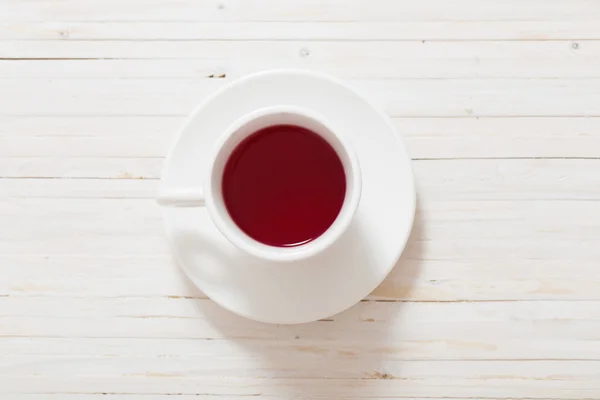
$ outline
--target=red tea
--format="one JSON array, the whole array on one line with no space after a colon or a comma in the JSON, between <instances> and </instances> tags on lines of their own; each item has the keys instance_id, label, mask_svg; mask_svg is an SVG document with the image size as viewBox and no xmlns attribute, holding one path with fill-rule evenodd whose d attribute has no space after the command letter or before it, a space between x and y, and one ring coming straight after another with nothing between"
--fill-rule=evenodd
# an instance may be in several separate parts
<instances>
[{"instance_id":1,"label":"red tea","mask_svg":"<svg viewBox=\"0 0 600 400\"><path fill-rule=\"evenodd\" d=\"M227 162L223 173L222 190L225 205L232 219L247 235L263 244L280 247L298 246L309 242L321 236L331 225L339 214L345 197L346 187L345 173L341 160L331 145L319 135L307 129L292 125L276 125L259 130L248 137L235 148Z\"/></svg>"}]
</instances>

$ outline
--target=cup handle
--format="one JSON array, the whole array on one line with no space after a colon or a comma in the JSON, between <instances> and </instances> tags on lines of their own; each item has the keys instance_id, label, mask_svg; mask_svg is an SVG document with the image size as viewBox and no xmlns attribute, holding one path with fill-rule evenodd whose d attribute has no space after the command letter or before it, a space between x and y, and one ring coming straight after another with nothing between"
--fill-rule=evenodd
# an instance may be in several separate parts
<instances>
[{"instance_id":1,"label":"cup handle","mask_svg":"<svg viewBox=\"0 0 600 400\"><path fill-rule=\"evenodd\" d=\"M166 190L160 193L157 198L158 204L162 206L175 207L200 207L205 206L205 198L202 189L172 189L170 190Z\"/></svg>"}]
</instances>

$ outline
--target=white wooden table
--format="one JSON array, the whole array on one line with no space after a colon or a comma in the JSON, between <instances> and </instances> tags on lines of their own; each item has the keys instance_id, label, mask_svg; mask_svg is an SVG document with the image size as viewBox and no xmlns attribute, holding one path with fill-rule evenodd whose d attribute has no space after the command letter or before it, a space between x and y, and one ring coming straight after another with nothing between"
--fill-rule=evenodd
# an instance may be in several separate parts
<instances>
[{"instance_id":1,"label":"white wooden table","mask_svg":"<svg viewBox=\"0 0 600 400\"><path fill-rule=\"evenodd\" d=\"M464 398L600 399L600 0L213 0L0 0L0 400L98 400L241 399L250 396L267 399ZM162 162L180 124L198 102L229 80L254 71L277 67L297 67L319 70L343 77L391 115L413 159L419 197L416 225L408 247L392 274L369 298L340 315L308 325L274 326L246 321L219 308L189 284L170 257L155 196Z\"/></svg>"}]
</instances>

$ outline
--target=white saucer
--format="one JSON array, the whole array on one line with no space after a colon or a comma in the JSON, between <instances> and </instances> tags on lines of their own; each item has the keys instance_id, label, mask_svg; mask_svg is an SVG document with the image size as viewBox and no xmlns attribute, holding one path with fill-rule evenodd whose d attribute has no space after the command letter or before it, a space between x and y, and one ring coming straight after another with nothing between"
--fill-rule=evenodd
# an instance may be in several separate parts
<instances>
[{"instance_id":1,"label":"white saucer","mask_svg":"<svg viewBox=\"0 0 600 400\"><path fill-rule=\"evenodd\" d=\"M362 172L362 197L355 217L348 231L337 243L314 258L292 263L266 262L248 255L235 247L223 236L210 219L206 209L164 207L163 212L168 238L178 261L191 280L214 301L230 311L251 319L271 323L302 323L324 318L342 311L364 298L382 282L401 255L412 227L416 198L410 160L388 117L373 107L357 93L341 82L325 75L304 71L277 70L253 74L223 87L195 110L182 130L166 161L162 184L165 188L198 187L206 169L207 157L217 137L234 121L253 110L274 105L292 105L313 110L331 121L348 140L357 153Z\"/></svg>"}]
</instances>

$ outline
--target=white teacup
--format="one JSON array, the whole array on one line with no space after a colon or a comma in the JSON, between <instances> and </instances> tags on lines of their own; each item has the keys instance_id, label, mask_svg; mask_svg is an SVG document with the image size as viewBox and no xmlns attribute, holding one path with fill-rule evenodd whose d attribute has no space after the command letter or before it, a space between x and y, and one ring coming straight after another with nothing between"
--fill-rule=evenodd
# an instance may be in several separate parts
<instances>
[{"instance_id":1,"label":"white teacup","mask_svg":"<svg viewBox=\"0 0 600 400\"><path fill-rule=\"evenodd\" d=\"M206 207L212 220L224 236L234 245L250 254L263 259L274 261L294 261L314 256L332 245L349 227L359 204L361 193L361 174L358 160L354 152L347 142L334 131L322 117L306 109L293 106L275 106L257 110L242 117L231 125L217 141L211 155L209 166L202 188L185 188L164 190L159 194L158 203L164 206L189 207ZM345 172L346 182L346 191L343 204L337 217L329 228L319 237L305 244L289 247L278 247L266 245L250 237L238 227L229 214L224 203L221 185L225 166L234 149L245 139L252 134L264 128L282 124L299 126L318 134L332 146L341 160Z\"/></svg>"}]
</instances>

